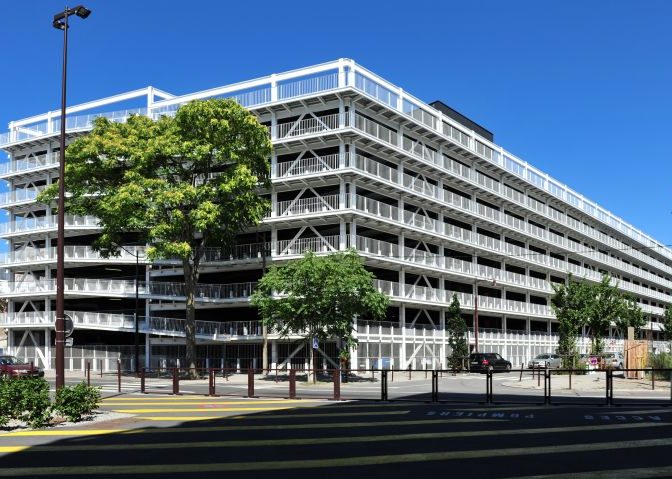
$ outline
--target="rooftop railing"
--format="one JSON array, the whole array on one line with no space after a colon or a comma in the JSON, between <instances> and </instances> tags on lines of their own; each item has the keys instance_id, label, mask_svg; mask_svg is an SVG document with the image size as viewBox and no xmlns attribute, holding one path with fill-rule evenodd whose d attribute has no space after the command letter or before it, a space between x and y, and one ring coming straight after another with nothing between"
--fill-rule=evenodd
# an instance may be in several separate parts
<instances>
[{"instance_id":1,"label":"rooftop railing","mask_svg":"<svg viewBox=\"0 0 672 479\"><path fill-rule=\"evenodd\" d=\"M153 117L162 114L171 114L181 105L193 99L219 97L232 97L247 107L251 107L351 87L392 109L487 161L507 171L531 185L555 197L580 210L589 216L671 259L672 251L571 189L486 139L477 135L435 109L349 59L341 59L336 61L222 87L155 102L149 112L140 109L69 117L67 128L75 129L89 128L95 116L106 116L115 121L122 121L131 113L148 114ZM22 140L38 138L58 131L59 125L57 119L48 120L48 114L38 117L46 119L31 123L24 121L14 122L14 127L9 134L0 134L0 147ZM377 128L369 123L368 128Z\"/></svg>"}]
</instances>

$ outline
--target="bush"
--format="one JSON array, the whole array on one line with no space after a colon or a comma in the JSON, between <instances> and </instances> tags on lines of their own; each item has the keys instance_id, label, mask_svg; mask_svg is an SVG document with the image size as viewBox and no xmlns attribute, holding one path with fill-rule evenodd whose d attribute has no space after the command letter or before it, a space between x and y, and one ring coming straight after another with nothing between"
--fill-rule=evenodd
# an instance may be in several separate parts
<instances>
[{"instance_id":1,"label":"bush","mask_svg":"<svg viewBox=\"0 0 672 479\"><path fill-rule=\"evenodd\" d=\"M65 386L58 390L56 396L53 410L73 422L81 421L83 416L91 414L99 405L101 397L100 392L100 388L86 385L86 383L82 382L74 386Z\"/></svg>"},{"instance_id":2,"label":"bush","mask_svg":"<svg viewBox=\"0 0 672 479\"><path fill-rule=\"evenodd\" d=\"M654 369L672 369L672 354L668 353L660 353L658 354L649 356L649 366ZM654 373L658 377L664 379L670 379L670 371L664 371Z\"/></svg>"},{"instance_id":3,"label":"bush","mask_svg":"<svg viewBox=\"0 0 672 479\"><path fill-rule=\"evenodd\" d=\"M49 396L49 386L46 380L42 378L32 378L28 379L0 379L0 426L5 426L10 419L23 421L35 428L43 427L48 424L51 414L51 404Z\"/></svg>"}]
</instances>

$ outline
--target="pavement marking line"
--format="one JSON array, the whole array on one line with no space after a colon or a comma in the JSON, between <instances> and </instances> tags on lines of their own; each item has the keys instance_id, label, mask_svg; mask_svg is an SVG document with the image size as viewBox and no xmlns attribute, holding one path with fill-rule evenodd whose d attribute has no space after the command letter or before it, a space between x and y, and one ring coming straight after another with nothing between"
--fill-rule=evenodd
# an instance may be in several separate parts
<instances>
[{"instance_id":1,"label":"pavement marking line","mask_svg":"<svg viewBox=\"0 0 672 479\"><path fill-rule=\"evenodd\" d=\"M212 407L207 408L159 408L137 409L112 409L112 411L117 412L136 414L151 413L161 413L200 412L224 412L247 411L270 411L290 409L292 407Z\"/></svg>"},{"instance_id":2,"label":"pavement marking line","mask_svg":"<svg viewBox=\"0 0 672 479\"><path fill-rule=\"evenodd\" d=\"M75 436L98 435L106 434L123 433L124 429L62 429L60 430L57 429L53 430L43 430L21 431L8 432L0 434L0 437L36 436Z\"/></svg>"},{"instance_id":3,"label":"pavement marking line","mask_svg":"<svg viewBox=\"0 0 672 479\"><path fill-rule=\"evenodd\" d=\"M449 451L370 456L292 460L241 462L233 463L165 464L121 465L72 466L18 467L0 469L0 477L20 477L41 475L46 476L91 476L99 474L118 475L207 473L218 472L243 471L320 469L329 469L337 467L359 467L367 465L384 465L407 463L423 463L429 461L445 461L484 458L561 454L586 451L586 444L570 444L533 447L459 451ZM672 447L672 438L656 439L606 442L602 443L594 443L590 445L591 451L598 451L631 448Z\"/></svg>"},{"instance_id":4,"label":"pavement marking line","mask_svg":"<svg viewBox=\"0 0 672 479\"><path fill-rule=\"evenodd\" d=\"M667 478L672 477L672 466L663 466L661 467L652 467L623 469L605 470L582 472L527 476L511 476L507 479L612 479L617 476L620 479L635 479L654 478L658 477Z\"/></svg>"},{"instance_id":5,"label":"pavement marking line","mask_svg":"<svg viewBox=\"0 0 672 479\"><path fill-rule=\"evenodd\" d=\"M197 401L230 402L236 404L249 404L250 402L261 403L305 403L307 400L279 399L257 399L253 398L247 399L237 398L213 397L205 395L198 397L191 396L189 397L168 397L164 398L158 397L148 397L145 395L144 397L124 398L108 398L101 401L103 403L116 403L145 401L168 402L190 402Z\"/></svg>"},{"instance_id":6,"label":"pavement marking line","mask_svg":"<svg viewBox=\"0 0 672 479\"><path fill-rule=\"evenodd\" d=\"M378 416L387 415L408 414L410 411L405 411L395 412L363 413L322 414L298 414L276 415L246 416L179 416L139 416L138 419L146 420L159 421L181 420L183 421L213 419L232 419L236 420L247 419L284 419L307 418L330 417ZM208 412L207 409L202 412ZM245 427L250 428L250 426Z\"/></svg>"},{"instance_id":7,"label":"pavement marking line","mask_svg":"<svg viewBox=\"0 0 672 479\"><path fill-rule=\"evenodd\" d=\"M0 453L13 453L22 451L27 450L29 450L31 446L0 446Z\"/></svg>"},{"instance_id":8,"label":"pavement marking line","mask_svg":"<svg viewBox=\"0 0 672 479\"><path fill-rule=\"evenodd\" d=\"M145 401L140 400L136 402L112 402L102 401L100 406L109 407L143 406L158 406L167 405L171 406L186 405L239 405L262 404L288 404L288 402L274 401L223 401L195 400L175 402L167 402Z\"/></svg>"},{"instance_id":9,"label":"pavement marking line","mask_svg":"<svg viewBox=\"0 0 672 479\"><path fill-rule=\"evenodd\" d=\"M393 426L397 427L409 425L448 424L463 423L500 422L502 420L490 419L482 419L447 419L443 420L437 419L425 420L374 422L323 423L303 424L292 424L229 426L209 426L156 429L139 429L123 432L123 434L144 434L167 433L200 432L235 431L282 430L319 429L324 429L329 428L334 429L364 427L378 427ZM162 417L159 417L155 420L168 420Z\"/></svg>"},{"instance_id":10,"label":"pavement marking line","mask_svg":"<svg viewBox=\"0 0 672 479\"><path fill-rule=\"evenodd\" d=\"M499 435L503 436L512 435L528 435L585 431L586 427L576 426L574 427L560 427L544 429L532 428L509 430L494 430L404 434L356 436L319 437L288 439L272 438L274 439L185 442L93 445L62 445L58 446L46 445L37 445L29 448L28 452L58 452L67 451L72 452L130 450L192 449L197 448L214 448L286 446L320 445L350 443L362 443L443 439L473 437ZM621 425L608 425L589 429L601 431L614 429ZM619 429L630 429L641 428L644 424L635 424L630 427L619 427ZM29 446L16 446L25 448Z\"/></svg>"}]
</instances>

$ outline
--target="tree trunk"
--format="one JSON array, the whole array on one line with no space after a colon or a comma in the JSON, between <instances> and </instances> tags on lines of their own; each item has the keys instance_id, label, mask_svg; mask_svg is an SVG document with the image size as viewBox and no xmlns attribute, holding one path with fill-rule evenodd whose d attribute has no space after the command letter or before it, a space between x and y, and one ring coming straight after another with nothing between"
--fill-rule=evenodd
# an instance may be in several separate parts
<instances>
[{"instance_id":1,"label":"tree trunk","mask_svg":"<svg viewBox=\"0 0 672 479\"><path fill-rule=\"evenodd\" d=\"M314 351L312 343L313 339L312 340L312 336L309 340L309 355L310 359L309 362L309 366L312 370L313 382L315 385L316 381L316 377L315 358Z\"/></svg>"},{"instance_id":2,"label":"tree trunk","mask_svg":"<svg viewBox=\"0 0 672 479\"><path fill-rule=\"evenodd\" d=\"M263 323L262 328L263 341L262 356L262 373L270 373L269 367L268 358L268 330L267 326Z\"/></svg>"},{"instance_id":3,"label":"tree trunk","mask_svg":"<svg viewBox=\"0 0 672 479\"><path fill-rule=\"evenodd\" d=\"M196 364L196 349L195 326L195 318L196 314L194 297L195 287L198 279L197 268L190 264L188 260L184 260L183 263L185 284L186 302L186 319L185 323L186 349L186 362L189 369L189 375L192 379L197 377Z\"/></svg>"}]
</instances>

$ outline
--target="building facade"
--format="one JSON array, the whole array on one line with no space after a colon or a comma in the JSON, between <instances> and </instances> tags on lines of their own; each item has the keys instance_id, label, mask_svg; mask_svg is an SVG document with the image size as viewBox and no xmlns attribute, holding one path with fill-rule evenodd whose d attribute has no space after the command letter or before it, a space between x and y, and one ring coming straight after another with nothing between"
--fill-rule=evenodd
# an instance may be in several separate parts
<instances>
[{"instance_id":1,"label":"building facade","mask_svg":"<svg viewBox=\"0 0 672 479\"><path fill-rule=\"evenodd\" d=\"M197 337L203 367L261 367L262 349L266 341L270 366L305 368L308 346L296 338L280 339L271 332L265 336L249 297L267 265L294 260L307 250L323 254L354 247L376 279L376 287L390 296L390 307L383 323L354 319L359 345L352 358L356 367L434 368L446 364L445 310L456 293L470 329L469 342L482 351L497 351L517 365L557 346L557 325L550 307L552 284L566 281L569 274L597 283L607 271L621 289L634 294L648 319L645 333L653 348L661 349L659 320L672 300L672 251L591 201L495 144L491 132L439 102L426 104L347 58L328 63L178 97L151 87L68 108L67 139L87 134L98 115L122 122L131 114L170 115L189 100L230 96L254 113L268 128L273 145L271 211L261 226L241 236L233 252L208 251L203 259L197 301ZM132 367L137 325L143 364L150 367L178 365L184 353L184 288L179 261L163 260L149 264L144 258L144 247L130 235L119 258L102 259L89 246L99 230L95 218L65 216L65 307L75 326L71 346L66 348L66 369L81 369L91 360L94 369L115 367L119 358L126 369ZM10 275L0 288L9 305L0 325L6 330L8 351L49 368L54 366L56 210L34 201L38 193L58 177L60 121L57 110L11 123L0 144L8 156L0 166L0 176L10 188L0 199L8 218L0 227L0 238L10 245L2 260ZM335 363L336 344L319 345L325 367ZM606 348L622 348L622 339L612 327ZM136 310L136 285L140 307Z\"/></svg>"}]
</instances>

